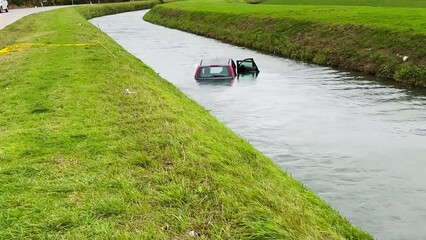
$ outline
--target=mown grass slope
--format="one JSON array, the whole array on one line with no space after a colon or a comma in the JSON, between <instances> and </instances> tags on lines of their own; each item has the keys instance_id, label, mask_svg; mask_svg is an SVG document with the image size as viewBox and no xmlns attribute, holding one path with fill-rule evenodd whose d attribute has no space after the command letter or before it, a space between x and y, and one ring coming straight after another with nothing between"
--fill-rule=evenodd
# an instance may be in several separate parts
<instances>
[{"instance_id":1,"label":"mown grass slope","mask_svg":"<svg viewBox=\"0 0 426 240\"><path fill-rule=\"evenodd\" d=\"M86 21L89 17L149 7L155 2L114 5L103 5L61 9L29 16L0 31L0 49L6 49L0 56L3 67L0 82L0 239L188 239L191 233L202 239L372 239L369 235L353 226L314 194L277 167L274 163L228 129L208 112L119 46L108 37Z\"/></svg>"},{"instance_id":2,"label":"mown grass slope","mask_svg":"<svg viewBox=\"0 0 426 240\"><path fill-rule=\"evenodd\" d=\"M364 72L386 78L397 80L409 86L426 86L426 29L424 19L426 19L426 8L365 7L342 6L253 5L237 3L228 3L206 0L194 0L183 2L178 2L159 6L155 8L146 15L145 19L163 25L184 30L214 38L227 42L278 55L323 65L334 66Z\"/></svg>"},{"instance_id":3,"label":"mown grass slope","mask_svg":"<svg viewBox=\"0 0 426 240\"><path fill-rule=\"evenodd\" d=\"M284 5L328 5L351 6L364 6L387 7L426 7L426 1L422 0L402 0L404 1L398 0L319 0L321 1L315 0L266 0L261 2L265 4Z\"/></svg>"}]
</instances>

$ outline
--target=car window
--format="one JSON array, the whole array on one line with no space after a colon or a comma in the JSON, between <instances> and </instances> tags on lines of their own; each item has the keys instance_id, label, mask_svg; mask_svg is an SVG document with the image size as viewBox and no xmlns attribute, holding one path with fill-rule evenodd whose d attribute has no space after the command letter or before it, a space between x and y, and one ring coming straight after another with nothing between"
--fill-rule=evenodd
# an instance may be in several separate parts
<instances>
[{"instance_id":1,"label":"car window","mask_svg":"<svg viewBox=\"0 0 426 240\"><path fill-rule=\"evenodd\" d=\"M244 66L248 68L253 68L254 66L253 67L253 62L248 61L245 61L241 62L240 66Z\"/></svg>"},{"instance_id":2,"label":"car window","mask_svg":"<svg viewBox=\"0 0 426 240\"><path fill-rule=\"evenodd\" d=\"M216 66L212 67L204 67L200 69L200 77L226 77L231 76L231 74L228 66Z\"/></svg>"},{"instance_id":3,"label":"car window","mask_svg":"<svg viewBox=\"0 0 426 240\"><path fill-rule=\"evenodd\" d=\"M248 58L246 59L237 61L238 69L239 72L242 73L249 71L252 71L259 72L257 66L252 58Z\"/></svg>"}]
</instances>

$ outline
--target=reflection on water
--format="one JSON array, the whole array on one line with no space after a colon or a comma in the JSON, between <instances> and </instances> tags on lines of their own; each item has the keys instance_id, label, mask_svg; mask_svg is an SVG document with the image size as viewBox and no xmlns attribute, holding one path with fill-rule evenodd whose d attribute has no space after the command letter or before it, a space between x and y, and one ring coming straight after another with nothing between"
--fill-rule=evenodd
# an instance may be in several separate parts
<instances>
[{"instance_id":1,"label":"reflection on water","mask_svg":"<svg viewBox=\"0 0 426 240\"><path fill-rule=\"evenodd\" d=\"M237 78L239 79L237 80L243 80L245 81L250 80L254 80L258 77L259 73L260 72L247 72L249 73L239 74Z\"/></svg>"},{"instance_id":2,"label":"reflection on water","mask_svg":"<svg viewBox=\"0 0 426 240\"><path fill-rule=\"evenodd\" d=\"M235 80L236 79L203 79L201 80L196 80L198 84L203 85L217 86L221 85L228 86L232 86L234 84Z\"/></svg>"},{"instance_id":3,"label":"reflection on water","mask_svg":"<svg viewBox=\"0 0 426 240\"><path fill-rule=\"evenodd\" d=\"M201 85L220 86L218 85L229 86L233 86L236 82L243 81L255 81L257 77L260 74L257 72L249 72L251 73L238 74L236 79L229 80L225 79L208 79L196 80L197 83Z\"/></svg>"},{"instance_id":4,"label":"reflection on water","mask_svg":"<svg viewBox=\"0 0 426 240\"><path fill-rule=\"evenodd\" d=\"M280 166L312 189L355 224L371 233L379 239L426 239L426 233L426 193L426 157L426 93L422 91L413 91L369 77L265 55L212 40L150 24L142 20L143 12L133 12L91 20L126 49L158 72L162 76L209 110L234 131L270 157ZM223 57L237 59L253 57L262 72L258 77L242 76L231 82L196 82L193 78L197 64L202 59Z\"/></svg>"}]
</instances>

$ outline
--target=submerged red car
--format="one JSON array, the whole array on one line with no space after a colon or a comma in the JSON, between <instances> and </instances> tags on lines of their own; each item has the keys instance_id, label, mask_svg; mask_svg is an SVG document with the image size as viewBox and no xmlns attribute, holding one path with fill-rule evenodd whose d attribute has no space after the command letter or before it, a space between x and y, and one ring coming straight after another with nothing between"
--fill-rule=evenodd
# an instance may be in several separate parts
<instances>
[{"instance_id":1,"label":"submerged red car","mask_svg":"<svg viewBox=\"0 0 426 240\"><path fill-rule=\"evenodd\" d=\"M253 73L259 73L259 69L252 58L248 58L243 60L237 60L237 64L233 59L214 59L202 60L197 68L195 75L195 80L232 80L240 74Z\"/></svg>"}]
</instances>

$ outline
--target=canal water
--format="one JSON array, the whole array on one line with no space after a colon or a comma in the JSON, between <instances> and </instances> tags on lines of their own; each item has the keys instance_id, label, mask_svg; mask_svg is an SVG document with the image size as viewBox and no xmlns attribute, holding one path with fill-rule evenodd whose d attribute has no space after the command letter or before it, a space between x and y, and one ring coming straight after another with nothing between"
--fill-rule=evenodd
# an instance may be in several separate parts
<instances>
[{"instance_id":1,"label":"canal water","mask_svg":"<svg viewBox=\"0 0 426 240\"><path fill-rule=\"evenodd\" d=\"M382 81L330 68L312 65L258 53L250 50L221 43L217 41L147 23L142 18L146 11L141 11L103 17L91 20L93 24L99 27L127 50L148 65L190 97L211 111L216 117L287 171L314 191L354 224L374 235L378 239L426 239L426 159L426 92L406 90ZM222 58L242 59L253 56L261 72L257 78L244 77L231 82L218 82L198 83L194 80L195 66L201 59Z\"/></svg>"}]
</instances>

